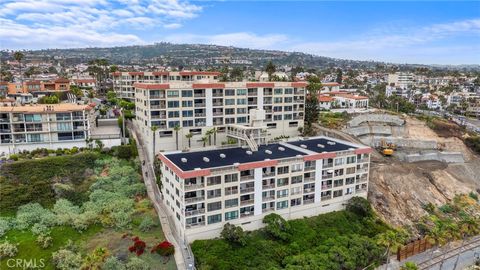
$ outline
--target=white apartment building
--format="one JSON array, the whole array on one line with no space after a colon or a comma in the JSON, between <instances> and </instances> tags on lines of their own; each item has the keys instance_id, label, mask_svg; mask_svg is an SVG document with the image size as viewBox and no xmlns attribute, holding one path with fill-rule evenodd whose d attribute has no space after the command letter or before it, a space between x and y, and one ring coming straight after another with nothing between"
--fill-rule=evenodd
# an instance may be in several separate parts
<instances>
[{"instance_id":1,"label":"white apartment building","mask_svg":"<svg viewBox=\"0 0 480 270\"><path fill-rule=\"evenodd\" d=\"M133 84L136 83L156 83L158 84L176 82L203 82L201 83L218 82L218 77L222 74L219 72L193 71L170 72L166 71L159 71L157 72L116 72L112 73L113 81L113 89L117 94L118 97L134 101L135 95Z\"/></svg>"},{"instance_id":2,"label":"white apartment building","mask_svg":"<svg viewBox=\"0 0 480 270\"><path fill-rule=\"evenodd\" d=\"M226 222L243 227L246 231L262 228L264 216L274 212L286 219L296 219L344 209L346 202L354 196L367 197L371 148L361 145L326 137L316 137L307 139L259 146L258 151L252 151L247 148L238 147L201 151L160 153L159 158L161 162L162 199L175 223L179 236L189 242L196 240L218 237Z\"/></svg>"},{"instance_id":3,"label":"white apartment building","mask_svg":"<svg viewBox=\"0 0 480 270\"><path fill-rule=\"evenodd\" d=\"M39 148L56 149L60 148L85 147L87 137L89 139L92 116L92 106L86 105L68 104L70 103L48 105L44 104L24 105L17 105L13 103L0 106L0 156L12 154L25 150L30 151Z\"/></svg>"},{"instance_id":4,"label":"white apartment building","mask_svg":"<svg viewBox=\"0 0 480 270\"><path fill-rule=\"evenodd\" d=\"M208 83L172 82L163 84L143 83L134 83L135 93L136 115L135 122L148 142L147 146L152 153L153 135L151 127L158 127L155 140L155 148L156 152L160 151L204 147L203 137L207 131L216 128L217 133L210 136L212 145L227 141L227 126L244 125L251 125L250 111L255 110L263 111L261 120L267 141L279 136L298 136L298 127L303 127L304 120L305 82L242 82ZM177 126L181 128L178 132L178 149L176 148L177 132L173 129ZM186 134L192 134L193 138L187 139Z\"/></svg>"},{"instance_id":5,"label":"white apartment building","mask_svg":"<svg viewBox=\"0 0 480 270\"><path fill-rule=\"evenodd\" d=\"M388 74L388 84L389 86L393 86L398 88L409 89L414 85L415 81L415 75L411 73L405 72L395 72L397 73Z\"/></svg>"}]
</instances>

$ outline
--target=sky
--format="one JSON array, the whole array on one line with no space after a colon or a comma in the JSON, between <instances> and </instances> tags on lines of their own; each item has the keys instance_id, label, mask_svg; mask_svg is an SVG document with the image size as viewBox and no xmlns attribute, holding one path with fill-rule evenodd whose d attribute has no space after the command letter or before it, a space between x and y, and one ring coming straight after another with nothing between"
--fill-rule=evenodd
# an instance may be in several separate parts
<instances>
[{"instance_id":1,"label":"sky","mask_svg":"<svg viewBox=\"0 0 480 270\"><path fill-rule=\"evenodd\" d=\"M229 0L217 1L201 0L0 0L0 49L26 49L98 47L151 44L158 42L215 44L248 48L296 51L337 58L359 60L372 60L399 63L438 64L480 64L480 1L368 1L301 1L283 0L279 1Z\"/></svg>"}]
</instances>

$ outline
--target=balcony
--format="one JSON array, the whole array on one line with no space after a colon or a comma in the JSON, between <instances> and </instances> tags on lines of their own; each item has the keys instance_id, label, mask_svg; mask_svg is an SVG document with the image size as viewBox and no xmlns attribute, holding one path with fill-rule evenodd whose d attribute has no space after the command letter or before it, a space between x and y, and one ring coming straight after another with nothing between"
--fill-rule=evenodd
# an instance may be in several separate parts
<instances>
[{"instance_id":1,"label":"balcony","mask_svg":"<svg viewBox=\"0 0 480 270\"><path fill-rule=\"evenodd\" d=\"M195 103L194 106L195 108L199 108L207 106L206 105L206 103Z\"/></svg>"},{"instance_id":2,"label":"balcony","mask_svg":"<svg viewBox=\"0 0 480 270\"><path fill-rule=\"evenodd\" d=\"M368 166L367 168L357 168L356 173L367 173L369 169L368 170Z\"/></svg>"},{"instance_id":3,"label":"balcony","mask_svg":"<svg viewBox=\"0 0 480 270\"><path fill-rule=\"evenodd\" d=\"M357 159L357 163L363 163L368 162L368 158L365 158L361 159Z\"/></svg>"},{"instance_id":4,"label":"balcony","mask_svg":"<svg viewBox=\"0 0 480 270\"><path fill-rule=\"evenodd\" d=\"M315 166L307 166L309 167L305 167L304 170L307 171L315 170Z\"/></svg>"},{"instance_id":5,"label":"balcony","mask_svg":"<svg viewBox=\"0 0 480 270\"><path fill-rule=\"evenodd\" d=\"M11 131L11 129L0 129L0 133L10 133Z\"/></svg>"},{"instance_id":6,"label":"balcony","mask_svg":"<svg viewBox=\"0 0 480 270\"><path fill-rule=\"evenodd\" d=\"M275 200L275 195L267 195L269 196L262 197L262 202L266 202L268 201Z\"/></svg>"},{"instance_id":7,"label":"balcony","mask_svg":"<svg viewBox=\"0 0 480 270\"><path fill-rule=\"evenodd\" d=\"M328 184L330 185L322 185L321 190L330 189L332 188L332 184Z\"/></svg>"},{"instance_id":8,"label":"balcony","mask_svg":"<svg viewBox=\"0 0 480 270\"><path fill-rule=\"evenodd\" d=\"M166 115L153 115L152 114L151 119L166 119Z\"/></svg>"},{"instance_id":9,"label":"balcony","mask_svg":"<svg viewBox=\"0 0 480 270\"><path fill-rule=\"evenodd\" d=\"M270 207L262 209L262 213L266 213L272 211L276 210L275 209L274 207Z\"/></svg>"},{"instance_id":10,"label":"balcony","mask_svg":"<svg viewBox=\"0 0 480 270\"><path fill-rule=\"evenodd\" d=\"M321 201L324 201L332 199L331 195L327 195L329 196L321 196Z\"/></svg>"},{"instance_id":11,"label":"balcony","mask_svg":"<svg viewBox=\"0 0 480 270\"><path fill-rule=\"evenodd\" d=\"M322 177L323 181L325 179L329 179L333 177L333 174L326 174L322 175Z\"/></svg>"},{"instance_id":12,"label":"balcony","mask_svg":"<svg viewBox=\"0 0 480 270\"><path fill-rule=\"evenodd\" d=\"M255 215L254 214L253 210L252 212L245 212L240 214L240 216L241 218L251 216Z\"/></svg>"},{"instance_id":13,"label":"balcony","mask_svg":"<svg viewBox=\"0 0 480 270\"><path fill-rule=\"evenodd\" d=\"M166 109L166 106L164 105L150 105L150 109L155 110L162 109Z\"/></svg>"},{"instance_id":14,"label":"balcony","mask_svg":"<svg viewBox=\"0 0 480 270\"><path fill-rule=\"evenodd\" d=\"M195 117L204 117L207 115L204 113L195 113Z\"/></svg>"},{"instance_id":15,"label":"balcony","mask_svg":"<svg viewBox=\"0 0 480 270\"><path fill-rule=\"evenodd\" d=\"M195 92L194 97L199 98L205 97L205 93L196 93Z\"/></svg>"},{"instance_id":16,"label":"balcony","mask_svg":"<svg viewBox=\"0 0 480 270\"><path fill-rule=\"evenodd\" d=\"M271 171L273 172L266 172L262 174L263 178L266 178L275 176L275 171Z\"/></svg>"},{"instance_id":17,"label":"balcony","mask_svg":"<svg viewBox=\"0 0 480 270\"><path fill-rule=\"evenodd\" d=\"M362 178L357 178L356 181L356 183L362 183L367 181L367 177L360 177Z\"/></svg>"},{"instance_id":18,"label":"balcony","mask_svg":"<svg viewBox=\"0 0 480 270\"><path fill-rule=\"evenodd\" d=\"M214 92L213 95L213 97L223 97L223 93Z\"/></svg>"},{"instance_id":19,"label":"balcony","mask_svg":"<svg viewBox=\"0 0 480 270\"><path fill-rule=\"evenodd\" d=\"M304 181L305 183L314 182L315 181L315 177L313 176L305 178L304 177Z\"/></svg>"},{"instance_id":20,"label":"balcony","mask_svg":"<svg viewBox=\"0 0 480 270\"><path fill-rule=\"evenodd\" d=\"M223 112L213 112L213 115L216 116L222 116L223 114Z\"/></svg>"},{"instance_id":21,"label":"balcony","mask_svg":"<svg viewBox=\"0 0 480 270\"><path fill-rule=\"evenodd\" d=\"M367 188L358 188L357 190L356 188L356 193L360 193L367 192Z\"/></svg>"},{"instance_id":22,"label":"balcony","mask_svg":"<svg viewBox=\"0 0 480 270\"><path fill-rule=\"evenodd\" d=\"M204 188L204 184L203 183L201 184L185 184L184 189L185 191L189 191L199 189Z\"/></svg>"},{"instance_id":23,"label":"balcony","mask_svg":"<svg viewBox=\"0 0 480 270\"><path fill-rule=\"evenodd\" d=\"M164 99L165 97L165 95L150 95L150 99Z\"/></svg>"},{"instance_id":24,"label":"balcony","mask_svg":"<svg viewBox=\"0 0 480 270\"><path fill-rule=\"evenodd\" d=\"M333 162L331 163L323 164L323 168L325 169L326 168L332 168L333 166Z\"/></svg>"},{"instance_id":25,"label":"balcony","mask_svg":"<svg viewBox=\"0 0 480 270\"><path fill-rule=\"evenodd\" d=\"M244 175L246 176L241 176L240 179L240 181L252 181L254 180L254 176L252 175Z\"/></svg>"},{"instance_id":26,"label":"balcony","mask_svg":"<svg viewBox=\"0 0 480 270\"><path fill-rule=\"evenodd\" d=\"M251 187L243 189L241 187L240 192L242 194L246 193L250 193L254 192L254 187Z\"/></svg>"},{"instance_id":27,"label":"balcony","mask_svg":"<svg viewBox=\"0 0 480 270\"><path fill-rule=\"evenodd\" d=\"M262 188L263 190L268 189L270 189L275 188L275 184L271 184L267 185L263 185Z\"/></svg>"},{"instance_id":28,"label":"balcony","mask_svg":"<svg viewBox=\"0 0 480 270\"><path fill-rule=\"evenodd\" d=\"M186 228L190 228L198 226L202 226L205 225L205 221L202 221L200 222L188 224L186 224Z\"/></svg>"},{"instance_id":29,"label":"balcony","mask_svg":"<svg viewBox=\"0 0 480 270\"><path fill-rule=\"evenodd\" d=\"M197 202L202 201L206 200L205 199L205 196L200 196L202 197L195 197L189 198L185 198L185 203L188 204Z\"/></svg>"},{"instance_id":30,"label":"balcony","mask_svg":"<svg viewBox=\"0 0 480 270\"><path fill-rule=\"evenodd\" d=\"M304 193L309 193L314 192L315 189L313 188L305 188L304 191Z\"/></svg>"},{"instance_id":31,"label":"balcony","mask_svg":"<svg viewBox=\"0 0 480 270\"><path fill-rule=\"evenodd\" d=\"M223 106L223 102L215 102L214 101L213 106Z\"/></svg>"},{"instance_id":32,"label":"balcony","mask_svg":"<svg viewBox=\"0 0 480 270\"><path fill-rule=\"evenodd\" d=\"M200 214L204 214L205 212L205 208L201 208L203 209L193 210L185 210L185 216L192 216Z\"/></svg>"},{"instance_id":33,"label":"balcony","mask_svg":"<svg viewBox=\"0 0 480 270\"><path fill-rule=\"evenodd\" d=\"M254 204L254 199L249 199L251 200L246 200L240 201L240 205L242 206L247 205Z\"/></svg>"},{"instance_id":34,"label":"balcony","mask_svg":"<svg viewBox=\"0 0 480 270\"><path fill-rule=\"evenodd\" d=\"M314 202L314 198L310 198L312 199L304 199L303 202L304 205L309 204L315 203Z\"/></svg>"}]
</instances>

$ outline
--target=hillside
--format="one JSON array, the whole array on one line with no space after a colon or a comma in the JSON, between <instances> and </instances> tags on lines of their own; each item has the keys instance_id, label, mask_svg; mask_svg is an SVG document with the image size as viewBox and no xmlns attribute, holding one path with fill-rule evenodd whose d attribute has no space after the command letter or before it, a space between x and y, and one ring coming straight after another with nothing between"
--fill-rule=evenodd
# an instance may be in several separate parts
<instances>
[{"instance_id":1,"label":"hillside","mask_svg":"<svg viewBox=\"0 0 480 270\"><path fill-rule=\"evenodd\" d=\"M241 48L213 45L193 44L156 43L152 45L130 46L103 48L50 49L25 52L28 59L40 59L47 60L58 59L62 61L66 64L72 64L79 63L98 58L105 58L114 64L153 64L177 67L181 66L195 68L201 68L218 67L226 65L233 66L243 66L255 68L262 68L269 60L278 65L301 66L307 69L312 68L346 67L357 68L374 68L380 65L384 67L385 63L370 61L361 61L338 59L314 55L298 52L290 52ZM398 65L402 69L420 67L425 65L402 65ZM5 59L9 57L8 52L2 52L1 58ZM444 67L435 67L439 69Z\"/></svg>"}]
</instances>

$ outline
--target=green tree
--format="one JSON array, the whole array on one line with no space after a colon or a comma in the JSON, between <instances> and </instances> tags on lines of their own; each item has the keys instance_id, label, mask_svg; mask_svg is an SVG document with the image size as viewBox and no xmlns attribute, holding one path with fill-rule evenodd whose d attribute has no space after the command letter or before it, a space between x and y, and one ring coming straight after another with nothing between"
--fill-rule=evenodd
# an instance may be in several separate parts
<instances>
[{"instance_id":1,"label":"green tree","mask_svg":"<svg viewBox=\"0 0 480 270\"><path fill-rule=\"evenodd\" d=\"M240 226L236 226L232 224L228 223L226 223L220 235L224 239L229 242L234 244L238 244L242 246L246 246L246 237L245 233L241 227Z\"/></svg>"},{"instance_id":2,"label":"green tree","mask_svg":"<svg viewBox=\"0 0 480 270\"><path fill-rule=\"evenodd\" d=\"M413 262L407 262L402 266L401 266L400 270L418 270L418 266Z\"/></svg>"},{"instance_id":3,"label":"green tree","mask_svg":"<svg viewBox=\"0 0 480 270\"><path fill-rule=\"evenodd\" d=\"M22 65L21 62L24 58L25 56L22 52L18 51L16 51L13 56L15 60L19 63L20 72L21 76L21 82L23 83L22 69Z\"/></svg>"},{"instance_id":4,"label":"green tree","mask_svg":"<svg viewBox=\"0 0 480 270\"><path fill-rule=\"evenodd\" d=\"M207 147L206 146L207 141L209 141L207 136L203 136L201 140L203 143L203 147Z\"/></svg>"},{"instance_id":5,"label":"green tree","mask_svg":"<svg viewBox=\"0 0 480 270\"><path fill-rule=\"evenodd\" d=\"M270 61L269 61L266 66L265 71L267 72L269 81L271 80L272 76L276 71L276 66Z\"/></svg>"},{"instance_id":6,"label":"green tree","mask_svg":"<svg viewBox=\"0 0 480 270\"><path fill-rule=\"evenodd\" d=\"M377 243L382 246L383 246L387 249L386 256L387 257L386 261L386 265L385 269L388 269L388 266L390 262L390 258L391 252L393 249L395 251L404 244L406 237L406 233L402 231L399 231L389 230L377 236Z\"/></svg>"},{"instance_id":7,"label":"green tree","mask_svg":"<svg viewBox=\"0 0 480 270\"><path fill-rule=\"evenodd\" d=\"M356 214L361 217L370 217L374 216L374 213L372 208L370 204L365 198L356 196L356 197L351 198L348 202L346 206L346 210Z\"/></svg>"},{"instance_id":8,"label":"green tree","mask_svg":"<svg viewBox=\"0 0 480 270\"><path fill-rule=\"evenodd\" d=\"M177 124L174 128L176 139L176 150L180 149L179 148L179 138L178 134L181 129L180 125Z\"/></svg>"},{"instance_id":9,"label":"green tree","mask_svg":"<svg viewBox=\"0 0 480 270\"><path fill-rule=\"evenodd\" d=\"M282 240L284 241L288 240L290 227L289 223L279 215L275 213L273 213L264 217L263 221L266 225L266 227L264 228L267 233L276 239Z\"/></svg>"},{"instance_id":10,"label":"green tree","mask_svg":"<svg viewBox=\"0 0 480 270\"><path fill-rule=\"evenodd\" d=\"M338 68L337 70L336 81L337 83L342 84L343 78L343 73L342 69Z\"/></svg>"},{"instance_id":11,"label":"green tree","mask_svg":"<svg viewBox=\"0 0 480 270\"><path fill-rule=\"evenodd\" d=\"M320 112L318 104L318 93L322 86L320 80L317 76L310 76L308 79L308 84L306 88L308 92L307 95L305 105L305 124L307 128L311 130L313 123L318 123L318 117Z\"/></svg>"},{"instance_id":12,"label":"green tree","mask_svg":"<svg viewBox=\"0 0 480 270\"><path fill-rule=\"evenodd\" d=\"M193 136L193 135L190 131L189 133L184 136L188 139L188 143L190 149L191 147L191 139Z\"/></svg>"},{"instance_id":13,"label":"green tree","mask_svg":"<svg viewBox=\"0 0 480 270\"><path fill-rule=\"evenodd\" d=\"M208 142L210 147L212 145L212 141L211 139L213 132L212 128L211 130L210 128L209 130L207 130L206 135L208 138Z\"/></svg>"},{"instance_id":14,"label":"green tree","mask_svg":"<svg viewBox=\"0 0 480 270\"><path fill-rule=\"evenodd\" d=\"M156 131L158 130L158 126L154 125L156 126L152 126L151 128L153 139L152 138L153 142L153 148L152 146L153 154L153 158L155 159L156 150L155 152L156 143Z\"/></svg>"}]
</instances>

